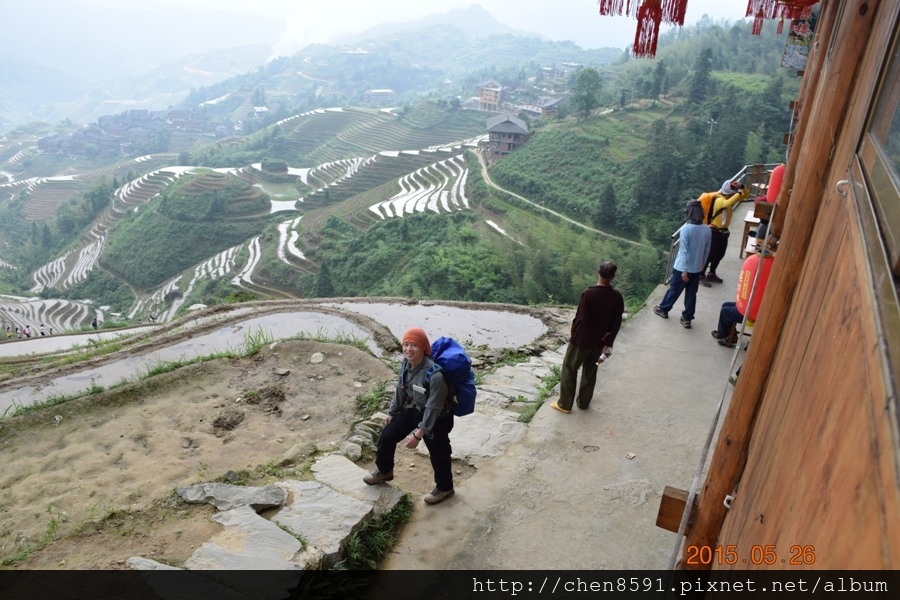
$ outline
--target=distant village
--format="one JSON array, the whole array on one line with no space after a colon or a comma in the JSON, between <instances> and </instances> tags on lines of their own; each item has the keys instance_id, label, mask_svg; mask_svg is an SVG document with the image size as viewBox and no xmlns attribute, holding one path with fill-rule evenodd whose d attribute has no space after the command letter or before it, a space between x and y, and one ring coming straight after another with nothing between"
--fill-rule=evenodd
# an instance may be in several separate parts
<instances>
[{"instance_id":1,"label":"distant village","mask_svg":"<svg viewBox=\"0 0 900 600\"><path fill-rule=\"evenodd\" d=\"M221 138L240 134L243 129L242 121L232 124L204 109L206 104L215 104L212 100L192 109L172 108L165 110L151 110L137 109L100 117L97 121L73 133L48 135L37 141L40 152L94 158L102 156L132 156L171 151L172 134L183 133ZM563 62L558 65L542 67L540 73L529 79L529 90L504 85L493 79L477 85L477 94L462 101L456 99L460 108L501 114L488 119L486 124L490 137L491 157L496 160L527 140L528 133L526 123L519 117L546 118L555 115L566 98L571 77L585 66L581 63ZM388 107L396 104L397 96L392 89L371 89L362 94L362 105L372 107ZM267 106L253 106L246 119L260 121L268 112ZM543 93L535 98L535 89Z\"/></svg>"}]
</instances>

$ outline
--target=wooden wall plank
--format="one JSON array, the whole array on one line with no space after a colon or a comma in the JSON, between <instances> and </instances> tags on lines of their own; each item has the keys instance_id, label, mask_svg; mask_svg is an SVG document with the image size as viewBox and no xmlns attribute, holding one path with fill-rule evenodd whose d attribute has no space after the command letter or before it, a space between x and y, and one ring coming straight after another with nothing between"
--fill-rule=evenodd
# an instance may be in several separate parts
<instances>
[{"instance_id":1,"label":"wooden wall plank","mask_svg":"<svg viewBox=\"0 0 900 600\"><path fill-rule=\"evenodd\" d=\"M819 226L812 237L808 251L821 259L807 263L799 284L758 417L758 424L749 448L749 458L731 511L725 518L718 544L734 544L742 561L736 568L806 568L829 569L895 568L896 524L900 500L895 477L892 437L883 401L886 393L880 368L871 294L865 267L867 259L854 215L855 205L833 194L822 207ZM778 559L775 565L753 565L754 548L773 546Z\"/></svg>"},{"instance_id":2,"label":"wooden wall plank","mask_svg":"<svg viewBox=\"0 0 900 600\"><path fill-rule=\"evenodd\" d=\"M810 252L822 201L833 194L835 182L846 177L847 165L855 150L877 75L877 69L862 69L862 65L882 60L894 25L878 13L896 11L896 5L876 0L835 0L823 3L814 47L809 61L822 76L810 79L811 85L803 87L798 135L786 168L785 180L773 217L773 230L782 233L779 251L761 309L768 316L756 323L752 343L713 452L695 522L685 541L686 545L717 545L726 515L722 500L742 479L762 402L775 383L776 375L797 364L807 349L798 343L790 345L790 351L781 352L780 347L804 322L803 311L813 309L815 298L795 296L807 263L825 262L820 255ZM782 388L770 393L801 393L809 382L779 375ZM826 282L815 289L818 296L832 294ZM790 194L790 210L785 213L784 197ZM826 348L824 343L807 338L807 343ZM763 422L762 427L778 427L777 422ZM856 331L848 329L842 333L846 336L858 335ZM795 321L790 334L789 314ZM784 228L777 226L784 217Z\"/></svg>"}]
</instances>

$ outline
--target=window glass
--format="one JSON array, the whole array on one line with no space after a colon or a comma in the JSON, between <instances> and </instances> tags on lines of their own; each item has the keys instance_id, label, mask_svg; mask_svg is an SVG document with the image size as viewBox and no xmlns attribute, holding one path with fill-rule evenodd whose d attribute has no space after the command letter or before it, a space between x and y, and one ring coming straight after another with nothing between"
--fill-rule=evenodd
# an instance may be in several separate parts
<instances>
[{"instance_id":1,"label":"window glass","mask_svg":"<svg viewBox=\"0 0 900 600\"><path fill-rule=\"evenodd\" d=\"M900 45L895 44L883 81L883 87L878 98L869 132L873 140L879 147L895 185L898 183L898 173L900 173L900 121L897 117L898 111L898 99L900 99L900 61L897 56L900 51Z\"/></svg>"}]
</instances>

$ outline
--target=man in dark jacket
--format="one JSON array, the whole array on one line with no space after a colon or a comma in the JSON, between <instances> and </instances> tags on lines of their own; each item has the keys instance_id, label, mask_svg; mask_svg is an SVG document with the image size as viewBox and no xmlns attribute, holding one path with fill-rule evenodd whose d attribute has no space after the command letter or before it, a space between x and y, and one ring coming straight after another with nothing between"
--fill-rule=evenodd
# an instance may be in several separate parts
<instances>
[{"instance_id":1,"label":"man in dark jacket","mask_svg":"<svg viewBox=\"0 0 900 600\"><path fill-rule=\"evenodd\" d=\"M621 293L610 286L617 270L617 265L611 261L603 261L598 268L598 281L596 285L589 287L582 293L571 329L571 335L562 366L559 401L551 403L551 407L563 413L569 413L575 400L576 381L579 368L581 371L581 381L578 387L577 404L580 409L587 409L591 402L596 381L597 366L602 354L608 357L612 354L612 347L620 327L624 311L624 302Z\"/></svg>"}]
</instances>

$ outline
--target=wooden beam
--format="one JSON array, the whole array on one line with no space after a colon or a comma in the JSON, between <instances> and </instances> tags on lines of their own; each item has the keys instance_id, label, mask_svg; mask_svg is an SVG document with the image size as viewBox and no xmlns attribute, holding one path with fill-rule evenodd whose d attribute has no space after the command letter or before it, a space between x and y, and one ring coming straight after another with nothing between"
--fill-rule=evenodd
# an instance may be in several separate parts
<instances>
[{"instance_id":1,"label":"wooden beam","mask_svg":"<svg viewBox=\"0 0 900 600\"><path fill-rule=\"evenodd\" d=\"M665 486L663 494L661 499L656 522L656 526L674 533L678 533L681 521L687 501L688 495L688 491L669 486ZM691 512L688 522L686 532L690 531L694 518L698 504L698 497L695 496Z\"/></svg>"},{"instance_id":2,"label":"wooden beam","mask_svg":"<svg viewBox=\"0 0 900 600\"><path fill-rule=\"evenodd\" d=\"M716 546L727 510L722 502L740 483L760 401L767 391L777 395L777 390L767 390L768 376L774 362L781 332L792 306L795 291L807 259L807 251L822 201L833 167L837 170L846 165L834 165L834 145L844 126L850 110L851 95L860 62L867 45L858 41L869 40L881 0L837 0L823 3L816 36L807 71L811 79L805 82L800 100L801 113L793 150L786 165L784 182L780 191L773 219L773 231L780 233L784 223L778 254L761 308L766 314L755 326L754 337L716 443L694 523L685 541L686 546ZM683 568L709 569L710 565L688 566L681 560ZM844 41L839 48L832 48L832 39Z\"/></svg>"}]
</instances>

